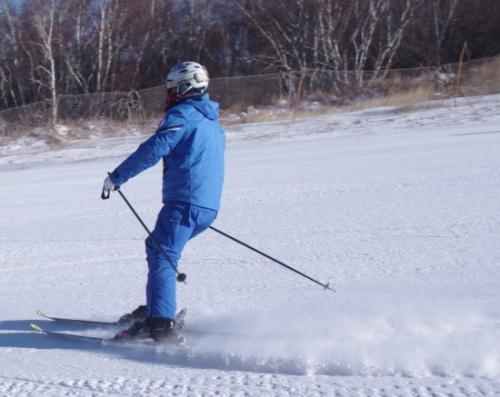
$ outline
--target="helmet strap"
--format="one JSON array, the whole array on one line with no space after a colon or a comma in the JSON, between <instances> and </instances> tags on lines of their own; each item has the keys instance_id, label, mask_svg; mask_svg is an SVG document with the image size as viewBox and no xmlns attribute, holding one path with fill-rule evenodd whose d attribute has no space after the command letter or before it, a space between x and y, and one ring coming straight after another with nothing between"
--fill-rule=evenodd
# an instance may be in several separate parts
<instances>
[{"instance_id":1,"label":"helmet strap","mask_svg":"<svg viewBox=\"0 0 500 397\"><path fill-rule=\"evenodd\" d=\"M178 98L176 88L172 88L167 91L167 92L165 104L165 112L176 105L180 102L180 98Z\"/></svg>"},{"instance_id":2,"label":"helmet strap","mask_svg":"<svg viewBox=\"0 0 500 397\"><path fill-rule=\"evenodd\" d=\"M178 104L182 101L189 98L202 94L203 93L198 90L193 88L189 90L186 94L182 95L178 95L177 90L175 87L168 90L167 91L166 99L165 104L165 112Z\"/></svg>"}]
</instances>

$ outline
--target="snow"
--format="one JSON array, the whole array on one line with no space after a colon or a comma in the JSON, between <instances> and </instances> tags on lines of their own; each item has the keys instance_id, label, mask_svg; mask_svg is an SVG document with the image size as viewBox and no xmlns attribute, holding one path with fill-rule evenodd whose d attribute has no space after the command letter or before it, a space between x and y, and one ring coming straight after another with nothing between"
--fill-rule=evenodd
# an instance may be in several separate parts
<instances>
[{"instance_id":1,"label":"snow","mask_svg":"<svg viewBox=\"0 0 500 397\"><path fill-rule=\"evenodd\" d=\"M146 271L143 246L144 232L117 194L107 201L100 200L100 189L106 172L113 169L144 137L118 137L81 140L54 152L30 147L9 148L0 159L0 395L74 396L115 395L225 395L366 396L493 395L500 393L500 214L500 95L434 102L412 109L383 108L288 121L239 125L228 128L227 175L222 209L215 226L332 286L337 292L327 291L209 230L189 244L182 259L182 270L188 274L188 285L178 285L179 303L188 308L188 347L101 347L52 339L29 331L31 321L51 329L76 330L55 325L36 316L37 309L53 315L111 320L142 303ZM123 187L123 191L151 227L161 204L161 166L140 175Z\"/></svg>"}]
</instances>

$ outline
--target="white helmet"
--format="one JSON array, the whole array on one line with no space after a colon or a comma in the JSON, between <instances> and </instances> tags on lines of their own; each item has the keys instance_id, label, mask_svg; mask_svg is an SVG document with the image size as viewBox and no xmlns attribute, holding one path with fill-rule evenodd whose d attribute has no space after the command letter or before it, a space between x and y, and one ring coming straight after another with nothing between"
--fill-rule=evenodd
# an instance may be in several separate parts
<instances>
[{"instance_id":1,"label":"white helmet","mask_svg":"<svg viewBox=\"0 0 500 397\"><path fill-rule=\"evenodd\" d=\"M198 63L194 62L182 62L171 68L166 78L166 84L167 90L175 87L177 90L177 96L182 98L191 91L195 93L202 93L207 89L209 81L208 73L205 67Z\"/></svg>"}]
</instances>

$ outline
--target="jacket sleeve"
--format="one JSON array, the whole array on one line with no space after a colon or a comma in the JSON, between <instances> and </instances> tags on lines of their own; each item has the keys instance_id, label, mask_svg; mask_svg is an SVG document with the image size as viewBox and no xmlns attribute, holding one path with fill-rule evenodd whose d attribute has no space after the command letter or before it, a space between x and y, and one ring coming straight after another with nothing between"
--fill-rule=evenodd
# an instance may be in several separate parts
<instances>
[{"instance_id":1,"label":"jacket sleeve","mask_svg":"<svg viewBox=\"0 0 500 397\"><path fill-rule=\"evenodd\" d=\"M120 186L136 175L159 162L161 158L168 155L182 138L185 134L187 125L186 121L179 112L171 111L163 119L154 135L141 144L134 153L133 153L125 160L111 173L110 178L114 184Z\"/></svg>"}]
</instances>

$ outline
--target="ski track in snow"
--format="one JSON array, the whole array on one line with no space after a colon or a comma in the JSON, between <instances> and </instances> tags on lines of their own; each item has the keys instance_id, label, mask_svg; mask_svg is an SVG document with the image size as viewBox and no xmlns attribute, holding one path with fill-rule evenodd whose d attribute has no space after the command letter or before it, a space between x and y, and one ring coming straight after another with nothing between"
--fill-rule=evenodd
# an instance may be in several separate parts
<instances>
[{"instance_id":1,"label":"ski track in snow","mask_svg":"<svg viewBox=\"0 0 500 397\"><path fill-rule=\"evenodd\" d=\"M189 283L178 287L179 303L188 307L187 347L95 346L49 338L29 331L30 321L51 329L106 335L112 331L72 329L35 317L39 308L51 315L111 320L142 302L146 273L143 230L117 195L105 203L98 198L105 175L144 138L111 138L77 142L59 151L0 150L0 172L0 396L200 395L339 396L487 396L500 394L500 296L497 288L500 278L500 95L429 103L414 111L383 108L345 114L334 114L290 122L260 123L228 127L227 174L222 211L213 225L330 284L338 291L331 294L212 232L207 232L189 244L181 261ZM153 225L159 206L161 171L158 165L122 188L149 225Z\"/></svg>"}]
</instances>

